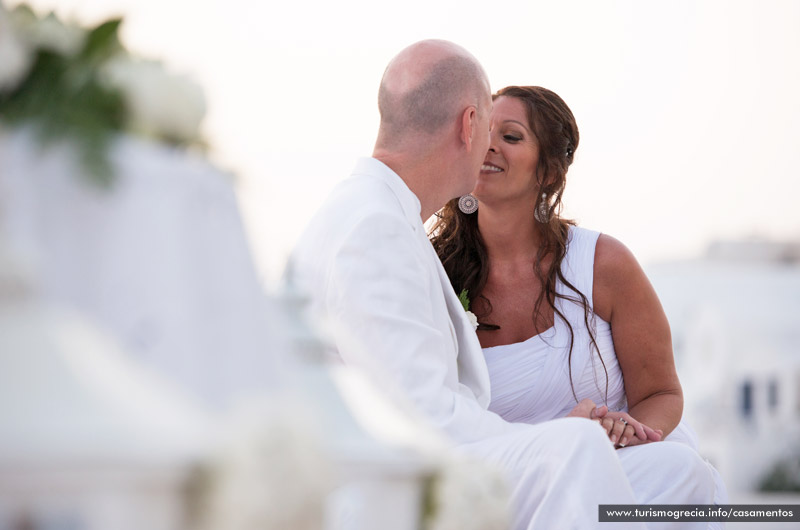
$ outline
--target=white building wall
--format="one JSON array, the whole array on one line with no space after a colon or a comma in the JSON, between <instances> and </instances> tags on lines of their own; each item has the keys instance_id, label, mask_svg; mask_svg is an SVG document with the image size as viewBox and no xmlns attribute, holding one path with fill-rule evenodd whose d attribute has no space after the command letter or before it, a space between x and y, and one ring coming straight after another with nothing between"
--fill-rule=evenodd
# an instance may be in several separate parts
<instances>
[{"instance_id":1,"label":"white building wall","mask_svg":"<svg viewBox=\"0 0 800 530\"><path fill-rule=\"evenodd\" d=\"M757 259L746 250L729 248L728 259L719 258L657 265L647 271L658 293L671 324L676 361L685 396L685 417L698 432L701 452L718 467L732 492L754 490L779 458L800 454L800 266L783 260ZM745 404L744 389L747 384L750 388L749 405ZM770 398L770 386L774 386L775 400ZM751 256L747 260L734 258L742 254Z\"/></svg>"}]
</instances>

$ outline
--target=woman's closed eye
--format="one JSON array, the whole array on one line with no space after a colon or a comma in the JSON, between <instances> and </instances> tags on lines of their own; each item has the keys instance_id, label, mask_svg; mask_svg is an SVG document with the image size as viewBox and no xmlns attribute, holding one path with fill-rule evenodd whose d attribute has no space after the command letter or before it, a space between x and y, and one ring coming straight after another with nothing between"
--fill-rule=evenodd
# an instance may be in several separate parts
<instances>
[{"instance_id":1,"label":"woman's closed eye","mask_svg":"<svg viewBox=\"0 0 800 530\"><path fill-rule=\"evenodd\" d=\"M514 143L521 141L522 139L521 137L511 134L505 134L503 137L506 141Z\"/></svg>"}]
</instances>

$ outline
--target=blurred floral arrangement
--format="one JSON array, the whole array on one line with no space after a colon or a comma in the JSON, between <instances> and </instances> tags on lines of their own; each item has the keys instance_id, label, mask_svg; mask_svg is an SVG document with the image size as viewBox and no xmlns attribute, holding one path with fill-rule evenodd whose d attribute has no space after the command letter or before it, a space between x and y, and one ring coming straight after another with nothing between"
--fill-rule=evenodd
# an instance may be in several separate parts
<instances>
[{"instance_id":1,"label":"blurred floral arrangement","mask_svg":"<svg viewBox=\"0 0 800 530\"><path fill-rule=\"evenodd\" d=\"M449 456L443 460L440 468L432 478L425 495L424 519L424 530L505 530L511 527L510 509L511 493L507 479L500 470L483 461L463 456Z\"/></svg>"},{"instance_id":2,"label":"blurred floral arrangement","mask_svg":"<svg viewBox=\"0 0 800 530\"><path fill-rule=\"evenodd\" d=\"M214 459L197 472L191 487L197 512L193 515L201 530L225 529L230 530L315 530L324 527L326 497L335 489L335 472L325 450L323 435L313 430L314 420L297 409L291 412L276 410L261 416L240 417L238 427L230 430L235 434ZM448 455L441 459L438 469L425 481L420 527L424 530L507 530L511 524L510 510L511 494L507 480L501 470L483 461L463 456Z\"/></svg>"},{"instance_id":3,"label":"blurred floral arrangement","mask_svg":"<svg viewBox=\"0 0 800 530\"><path fill-rule=\"evenodd\" d=\"M317 530L323 527L325 500L335 484L332 463L324 448L322 435L314 430L314 421L306 412L291 405L284 410L274 406L251 403L249 410L241 410L228 428L229 438L224 440L214 457L196 469L189 488L192 517L198 530L214 530L224 528L228 530Z\"/></svg>"},{"instance_id":4,"label":"blurred floral arrangement","mask_svg":"<svg viewBox=\"0 0 800 530\"><path fill-rule=\"evenodd\" d=\"M108 156L110 143L117 133L131 133L148 137L173 145L203 145L198 131L206 109L202 89L188 77L171 74L157 61L139 59L130 54L119 41L118 32L122 19L112 19L90 28L62 21L53 13L39 17L27 4L21 4L9 12L0 1L0 124L9 127L32 126L43 146L62 139L74 142L89 175L100 183L109 184L114 176Z\"/></svg>"}]
</instances>

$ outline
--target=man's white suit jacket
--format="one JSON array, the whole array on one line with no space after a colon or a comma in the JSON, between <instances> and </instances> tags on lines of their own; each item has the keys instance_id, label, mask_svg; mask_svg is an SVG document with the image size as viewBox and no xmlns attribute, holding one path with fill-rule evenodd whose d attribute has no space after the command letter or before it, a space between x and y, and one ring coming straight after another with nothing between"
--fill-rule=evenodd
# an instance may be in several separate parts
<instances>
[{"instance_id":1,"label":"man's white suit jacket","mask_svg":"<svg viewBox=\"0 0 800 530\"><path fill-rule=\"evenodd\" d=\"M375 158L359 159L352 176L336 187L301 237L290 260L291 278L311 299L311 315L323 322L333 337L336 358L365 370L378 386L400 400L412 402L436 426L444 430L456 443L466 443L509 432L516 427L487 410L490 398L489 377L478 339L427 236L422 220L420 201L396 173Z\"/></svg>"}]
</instances>

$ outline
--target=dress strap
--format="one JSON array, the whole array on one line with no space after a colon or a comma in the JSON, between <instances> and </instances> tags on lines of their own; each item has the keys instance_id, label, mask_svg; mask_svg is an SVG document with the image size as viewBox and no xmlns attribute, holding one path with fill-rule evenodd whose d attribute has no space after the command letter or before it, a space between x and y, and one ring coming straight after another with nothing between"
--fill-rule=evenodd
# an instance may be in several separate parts
<instances>
[{"instance_id":1,"label":"dress strap","mask_svg":"<svg viewBox=\"0 0 800 530\"><path fill-rule=\"evenodd\" d=\"M586 297L591 311L593 304L594 255L599 232L572 226L569 232L566 254L560 269L566 280ZM571 289L559 281L558 286L558 293L569 299L558 299L558 306L572 326L574 341L572 351L571 362L567 363L569 344L565 346L562 371L569 377L568 363L571 367L572 381L580 381L583 374L589 364L595 362L590 333L586 326L584 308L580 301L580 297ZM591 312L588 324L595 334L597 330L595 316ZM571 299L576 299L579 303L573 303Z\"/></svg>"},{"instance_id":2,"label":"dress strap","mask_svg":"<svg viewBox=\"0 0 800 530\"><path fill-rule=\"evenodd\" d=\"M600 233L592 230L585 229L580 227L572 226L569 231L566 254L561 268L563 276L586 297L592 306L593 279L594 275L594 261L596 244ZM565 286L561 286L560 294L570 297L578 296L572 290Z\"/></svg>"}]
</instances>

